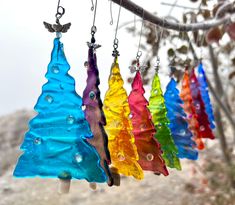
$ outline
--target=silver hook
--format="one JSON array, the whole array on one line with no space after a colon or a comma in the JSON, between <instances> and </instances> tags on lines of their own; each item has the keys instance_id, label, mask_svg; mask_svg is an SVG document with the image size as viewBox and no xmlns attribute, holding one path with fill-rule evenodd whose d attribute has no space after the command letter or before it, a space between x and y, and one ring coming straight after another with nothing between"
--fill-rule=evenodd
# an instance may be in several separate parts
<instances>
[{"instance_id":1,"label":"silver hook","mask_svg":"<svg viewBox=\"0 0 235 205\"><path fill-rule=\"evenodd\" d=\"M57 11L55 15L56 19L56 23L59 24L60 24L59 20L65 13L65 7L64 9L61 5L60 7L60 0L58 0Z\"/></svg>"},{"instance_id":2,"label":"silver hook","mask_svg":"<svg viewBox=\"0 0 235 205\"><path fill-rule=\"evenodd\" d=\"M91 5L92 3L91 10L92 12L94 9L94 4L93 0L91 0Z\"/></svg>"}]
</instances>

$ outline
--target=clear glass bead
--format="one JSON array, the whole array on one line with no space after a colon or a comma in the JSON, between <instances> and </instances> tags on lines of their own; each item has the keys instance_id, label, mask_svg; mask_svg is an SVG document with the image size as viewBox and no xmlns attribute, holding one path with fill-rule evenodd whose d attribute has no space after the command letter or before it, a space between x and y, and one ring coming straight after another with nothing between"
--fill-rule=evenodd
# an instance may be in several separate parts
<instances>
[{"instance_id":1,"label":"clear glass bead","mask_svg":"<svg viewBox=\"0 0 235 205\"><path fill-rule=\"evenodd\" d=\"M154 157L153 154L149 153L146 155L146 159L149 161L153 161Z\"/></svg>"},{"instance_id":2,"label":"clear glass bead","mask_svg":"<svg viewBox=\"0 0 235 205\"><path fill-rule=\"evenodd\" d=\"M125 159L125 157L123 153L118 153L118 156L117 156L119 160L120 161L124 161Z\"/></svg>"},{"instance_id":3,"label":"clear glass bead","mask_svg":"<svg viewBox=\"0 0 235 205\"><path fill-rule=\"evenodd\" d=\"M75 118L71 115L69 115L66 120L68 124L74 124L75 120Z\"/></svg>"},{"instance_id":4,"label":"clear glass bead","mask_svg":"<svg viewBox=\"0 0 235 205\"><path fill-rule=\"evenodd\" d=\"M91 91L89 94L90 99L94 100L96 96L94 91Z\"/></svg>"},{"instance_id":5,"label":"clear glass bead","mask_svg":"<svg viewBox=\"0 0 235 205\"><path fill-rule=\"evenodd\" d=\"M45 98L46 101L51 104L53 101L53 97L49 95L48 94Z\"/></svg>"},{"instance_id":6,"label":"clear glass bead","mask_svg":"<svg viewBox=\"0 0 235 205\"><path fill-rule=\"evenodd\" d=\"M75 155L75 159L77 163L83 162L82 161L83 159L81 154L77 153Z\"/></svg>"}]
</instances>

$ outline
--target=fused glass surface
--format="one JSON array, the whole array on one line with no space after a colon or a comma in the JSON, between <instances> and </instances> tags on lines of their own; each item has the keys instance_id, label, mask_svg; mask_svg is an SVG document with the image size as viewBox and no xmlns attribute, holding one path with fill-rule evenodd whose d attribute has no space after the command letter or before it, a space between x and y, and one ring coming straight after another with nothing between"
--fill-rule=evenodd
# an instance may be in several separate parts
<instances>
[{"instance_id":1,"label":"fused glass surface","mask_svg":"<svg viewBox=\"0 0 235 205\"><path fill-rule=\"evenodd\" d=\"M87 81L87 85L83 93L83 103L85 106L85 114L86 118L89 123L94 137L87 141L94 146L98 152L101 158L101 165L105 172L109 180L110 186L113 182L113 180L108 166L111 162L110 155L108 148L108 138L106 133L104 129L104 125L106 125L106 120L102 108L103 105L100 96L99 83L100 85L99 74L97 63L96 54L94 48L90 45L88 53L88 58L87 75L88 73Z\"/></svg>"},{"instance_id":2,"label":"fused glass surface","mask_svg":"<svg viewBox=\"0 0 235 205\"><path fill-rule=\"evenodd\" d=\"M154 137L156 130L152 121L151 113L147 107L148 103L144 96L145 91L143 87L143 84L140 72L138 70L132 84L132 90L128 98L129 103L131 111L131 118L133 126L133 133L135 137L135 142L139 156L139 161L138 161L141 166L143 170L152 171L156 173L161 173L166 176L168 173L165 163L162 157L162 153L160 145Z\"/></svg>"},{"instance_id":3,"label":"fused glass surface","mask_svg":"<svg viewBox=\"0 0 235 205\"><path fill-rule=\"evenodd\" d=\"M189 129L190 129L193 135L193 138L197 145L197 148L201 150L205 147L199 132L199 123L198 123L196 111L194 106L193 103L190 87L189 73L187 69L186 68L182 81L182 88L180 94L180 96L183 102L184 102L183 107L184 110L187 115L187 120L189 125Z\"/></svg>"},{"instance_id":4,"label":"fused glass surface","mask_svg":"<svg viewBox=\"0 0 235 205\"><path fill-rule=\"evenodd\" d=\"M70 67L64 54L63 45L57 37L54 41L54 46L46 75L48 81L42 88L42 93L38 99L35 109L39 114L29 122L29 130L26 134L21 148L24 152L20 157L14 172L14 176L19 177L32 177L36 176L45 177L58 177L64 179L69 179L73 178L80 179L85 179L90 182L106 182L106 175L100 165L100 159L98 154L94 147L89 144L86 139L93 137L87 121L82 110L82 100L80 96L75 93L75 84L74 80L68 73Z\"/></svg>"},{"instance_id":5,"label":"fused glass surface","mask_svg":"<svg viewBox=\"0 0 235 205\"><path fill-rule=\"evenodd\" d=\"M191 132L188 128L188 124L186 120L186 115L182 107L183 103L179 96L179 90L177 89L177 85L176 81L172 78L171 79L167 86L165 94L164 93L165 102L167 110L167 116L170 121L169 128L171 129L171 133L175 143L178 149L178 157L181 158L187 158L192 160L196 160L198 158L198 154L197 150L195 150L196 145L194 141L192 139L193 136Z\"/></svg>"},{"instance_id":6,"label":"fused glass surface","mask_svg":"<svg viewBox=\"0 0 235 205\"><path fill-rule=\"evenodd\" d=\"M206 114L204 102L203 102L199 87L199 84L195 74L194 69L192 69L192 71L190 75L190 89L192 94L193 104L195 108L199 125L199 133L202 138L207 138L214 139L214 136L210 127L210 125L207 114Z\"/></svg>"},{"instance_id":7,"label":"fused glass surface","mask_svg":"<svg viewBox=\"0 0 235 205\"><path fill-rule=\"evenodd\" d=\"M203 65L201 62L198 67L198 77L199 87L201 94L205 107L206 113L207 113L210 124L211 129L213 129L215 128L214 121L214 116L212 106L210 100L208 89L208 86L204 69L203 70Z\"/></svg>"},{"instance_id":8,"label":"fused glass surface","mask_svg":"<svg viewBox=\"0 0 235 205\"><path fill-rule=\"evenodd\" d=\"M167 115L167 111L165 105L165 103L161 88L160 80L157 72L156 72L153 79L151 93L149 103L149 108L153 118L153 122L155 126L157 132L155 136L161 145L161 149L163 150L163 157L167 166L181 170L180 160L179 159L177 155L178 154L178 150L174 143L174 141L171 135L170 129L168 128L169 122L169 121L166 115Z\"/></svg>"},{"instance_id":9,"label":"fused glass surface","mask_svg":"<svg viewBox=\"0 0 235 205\"><path fill-rule=\"evenodd\" d=\"M105 127L106 133L107 131L109 141L108 145L111 156L112 164L118 171L118 173L128 176L132 176L138 179L143 179L143 173L142 169L138 163L138 155L134 137L132 133L132 125L130 117L130 111L127 94L123 86L124 82L121 76L118 61L116 56L112 65L109 80L109 88L105 95L104 104L104 111L106 118L107 124Z\"/></svg>"}]
</instances>

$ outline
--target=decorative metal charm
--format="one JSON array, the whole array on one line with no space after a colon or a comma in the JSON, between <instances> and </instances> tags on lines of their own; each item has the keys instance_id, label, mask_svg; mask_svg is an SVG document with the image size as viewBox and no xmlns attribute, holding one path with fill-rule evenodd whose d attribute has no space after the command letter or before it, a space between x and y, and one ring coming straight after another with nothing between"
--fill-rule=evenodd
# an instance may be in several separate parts
<instances>
[{"instance_id":1,"label":"decorative metal charm","mask_svg":"<svg viewBox=\"0 0 235 205\"><path fill-rule=\"evenodd\" d=\"M157 73L160 67L160 59L158 55L156 61L156 62L154 66L156 71Z\"/></svg>"},{"instance_id":2,"label":"decorative metal charm","mask_svg":"<svg viewBox=\"0 0 235 205\"><path fill-rule=\"evenodd\" d=\"M43 23L45 27L48 31L53 33L54 32L59 32L66 33L69 29L71 25L71 23L69 23L62 25L58 22L57 24L50 24L46 22L43 22Z\"/></svg>"},{"instance_id":3,"label":"decorative metal charm","mask_svg":"<svg viewBox=\"0 0 235 205\"><path fill-rule=\"evenodd\" d=\"M55 15L56 19L56 24L52 24L45 22L43 22L43 23L45 27L48 31L54 33L52 32L61 33L66 33L69 29L71 27L71 23L63 24L65 25L60 24L60 20L65 13L65 8L61 6L60 5L60 0L58 2L57 11ZM62 35L58 35L59 39L61 36Z\"/></svg>"},{"instance_id":4,"label":"decorative metal charm","mask_svg":"<svg viewBox=\"0 0 235 205\"><path fill-rule=\"evenodd\" d=\"M137 71L140 71L140 73L146 72L145 71L148 66L146 65L140 65L139 61L139 57L141 56L137 57L136 56L136 61L133 65L129 66L129 68L132 74L133 73Z\"/></svg>"},{"instance_id":5,"label":"decorative metal charm","mask_svg":"<svg viewBox=\"0 0 235 205\"><path fill-rule=\"evenodd\" d=\"M87 43L87 44L89 48L93 48L95 50L101 47L101 45L88 42Z\"/></svg>"},{"instance_id":6,"label":"decorative metal charm","mask_svg":"<svg viewBox=\"0 0 235 205\"><path fill-rule=\"evenodd\" d=\"M113 47L114 49L112 55L114 57L116 57L120 55L118 49L117 51L118 47L118 42L119 42L117 38L115 38L114 41Z\"/></svg>"}]
</instances>

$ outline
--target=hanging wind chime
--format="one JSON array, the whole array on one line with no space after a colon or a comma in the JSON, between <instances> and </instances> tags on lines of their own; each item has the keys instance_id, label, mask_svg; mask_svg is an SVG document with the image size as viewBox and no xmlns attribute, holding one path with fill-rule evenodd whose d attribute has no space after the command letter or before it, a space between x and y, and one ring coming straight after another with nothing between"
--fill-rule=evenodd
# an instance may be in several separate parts
<instances>
[{"instance_id":1,"label":"hanging wind chime","mask_svg":"<svg viewBox=\"0 0 235 205\"><path fill-rule=\"evenodd\" d=\"M19 177L33 177L58 178L62 180L60 192L69 192L70 179L85 179L90 182L105 182L107 178L103 169L99 163L101 160L99 154L93 146L86 141L93 138L89 125L82 110L82 99L75 91L75 81L68 73L70 67L65 57L63 44L60 42L61 34L66 32L70 28L70 23L63 25L60 24L60 19L66 11L61 5L59 0L56 15L56 24L51 25L45 22L43 23L50 32L56 32L56 37L54 40L54 47L51 56L51 60L48 66L46 77L48 81L42 88L42 93L38 99L35 109L38 113L29 123L29 131L25 134L25 138L21 148L24 152L20 157L14 171L14 176Z\"/></svg>"},{"instance_id":2,"label":"hanging wind chime","mask_svg":"<svg viewBox=\"0 0 235 205\"><path fill-rule=\"evenodd\" d=\"M151 92L149 102L149 108L152 115L154 124L157 132L156 132L155 136L161 145L161 149L163 150L163 159L164 159L167 166L171 168L176 168L177 170L181 170L181 166L180 161L177 155L178 155L178 150L176 146L172 137L171 132L168 126L169 126L169 120L167 117L167 112L163 95L162 93L160 80L158 74L159 67L160 63L160 60L158 56L155 68L156 71L153 79Z\"/></svg>"},{"instance_id":3,"label":"hanging wind chime","mask_svg":"<svg viewBox=\"0 0 235 205\"><path fill-rule=\"evenodd\" d=\"M187 121L190 129L193 135L193 138L197 145L197 147L199 150L203 150L205 146L201 136L199 132L199 125L195 108L193 104L193 101L190 87L190 83L188 67L186 67L182 80L182 87L181 89L180 96L183 102L184 102L183 107L184 110L187 116Z\"/></svg>"},{"instance_id":4,"label":"hanging wind chime","mask_svg":"<svg viewBox=\"0 0 235 205\"><path fill-rule=\"evenodd\" d=\"M200 62L198 66L198 76L197 78L199 83L199 87L203 101L205 106L205 110L207 114L209 122L210 122L210 128L213 129L215 128L214 121L214 116L212 107L208 91L208 87L207 82L205 71L204 71L202 62Z\"/></svg>"},{"instance_id":5,"label":"hanging wind chime","mask_svg":"<svg viewBox=\"0 0 235 205\"><path fill-rule=\"evenodd\" d=\"M178 150L178 157L181 158L185 158L193 160L197 160L198 156L198 151L194 148L196 148L196 145L192 138L193 136L188 126L188 124L186 120L185 121L186 115L186 114L183 109L182 104L183 106L183 102L180 98L179 95L179 91L176 86L177 86L177 82L175 81L173 77L171 77L171 79L166 88L166 91L164 95L165 103L167 111L167 116L170 122L169 127L176 146L177 146Z\"/></svg>"},{"instance_id":6,"label":"hanging wind chime","mask_svg":"<svg viewBox=\"0 0 235 205\"><path fill-rule=\"evenodd\" d=\"M195 108L199 125L199 133L202 139L203 138L207 138L214 139L214 136L210 127L210 123L208 119L208 117L205 110L205 106L201 95L199 85L194 69L192 69L190 76L190 88L192 95L193 104Z\"/></svg>"},{"instance_id":7,"label":"hanging wind chime","mask_svg":"<svg viewBox=\"0 0 235 205\"><path fill-rule=\"evenodd\" d=\"M131 114L131 119L133 126L133 133L135 138L135 142L139 156L139 163L143 170L147 171L151 171L157 174L162 174L166 176L169 174L164 161L162 157L162 151L160 145L157 140L154 136L156 134L156 130L152 121L152 117L150 112L148 108L149 103L144 96L145 91L143 85L141 74L141 70L145 71L145 66L140 66L139 60L142 54L140 50L140 45L142 33L142 30L144 22L144 18L142 18L142 22L139 43L135 64L130 67L131 71L136 73L132 83L132 90L129 95L128 100L130 106Z\"/></svg>"},{"instance_id":8,"label":"hanging wind chime","mask_svg":"<svg viewBox=\"0 0 235 205\"><path fill-rule=\"evenodd\" d=\"M96 49L100 47L100 45L94 43L96 42L95 38L95 34L97 30L95 24L96 13L97 7L97 0L96 1L94 11L94 15L93 24L91 28L91 41L87 43L88 47L89 47L88 52L88 60L85 64L87 68L87 85L83 93L83 105L85 105L85 116L90 125L90 127L94 137L92 139L88 139L88 142L94 146L99 154L101 158L100 164L105 171L108 181L107 180L108 185L113 186L113 179L110 171L109 166L111 162L110 154L108 148L108 138L104 128L106 124L106 120L102 109L103 105L100 96L99 84L100 84L98 67L97 66Z\"/></svg>"},{"instance_id":9,"label":"hanging wind chime","mask_svg":"<svg viewBox=\"0 0 235 205\"><path fill-rule=\"evenodd\" d=\"M143 173L142 169L138 163L139 156L138 155L136 146L134 142L135 141L134 137L132 133L132 129L133 129L130 117L130 110L128 102L128 97L126 91L123 86L124 83L121 75L118 60L119 53L117 49L118 47L117 30L120 17L121 5L119 9L117 24L115 34L114 43L113 47L114 47L113 53L114 61L111 67L111 69L108 83L109 87L105 95L104 104L104 112L106 117L107 125L104 127L108 135L108 147L110 151L113 170L116 170L116 173L125 175L126 176L132 176L138 179L143 179Z\"/></svg>"}]
</instances>

